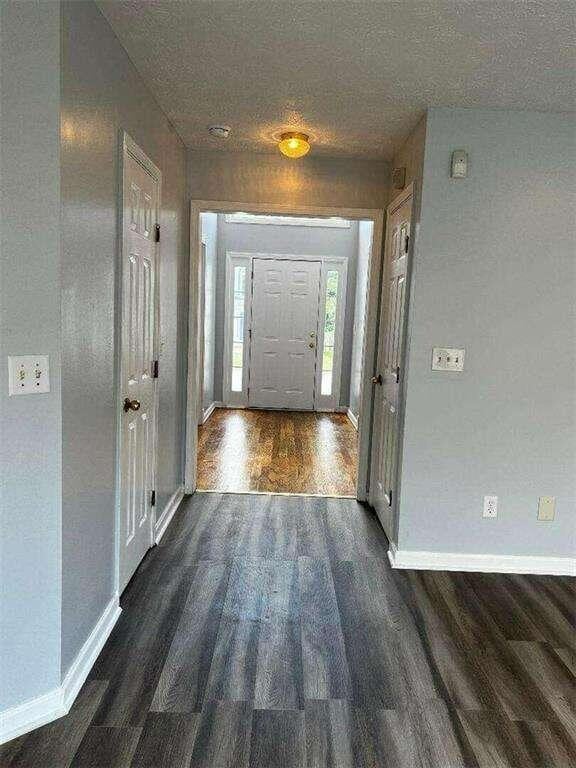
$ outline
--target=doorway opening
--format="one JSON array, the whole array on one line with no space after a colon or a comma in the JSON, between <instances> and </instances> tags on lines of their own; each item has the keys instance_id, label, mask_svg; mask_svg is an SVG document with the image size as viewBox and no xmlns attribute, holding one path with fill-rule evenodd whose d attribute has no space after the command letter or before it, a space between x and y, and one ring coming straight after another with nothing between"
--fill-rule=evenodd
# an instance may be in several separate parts
<instances>
[{"instance_id":1,"label":"doorway opening","mask_svg":"<svg viewBox=\"0 0 576 768\"><path fill-rule=\"evenodd\" d=\"M191 229L191 285L186 490L294 494L367 498L368 468L374 360L383 211L321 209L287 210L283 207L197 202L192 204Z\"/></svg>"}]
</instances>

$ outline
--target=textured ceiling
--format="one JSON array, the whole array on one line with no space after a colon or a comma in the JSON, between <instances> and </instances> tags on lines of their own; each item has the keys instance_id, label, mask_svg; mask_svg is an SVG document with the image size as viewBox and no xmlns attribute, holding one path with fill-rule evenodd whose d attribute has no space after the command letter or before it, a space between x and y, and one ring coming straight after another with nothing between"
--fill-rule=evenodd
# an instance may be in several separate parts
<instances>
[{"instance_id":1,"label":"textured ceiling","mask_svg":"<svg viewBox=\"0 0 576 768\"><path fill-rule=\"evenodd\" d=\"M100 0L99 5L156 98L189 147L276 152L274 138L281 129L294 127L311 133L314 153L389 158L428 106L491 107L559 111L575 109L575 3L571 0L366 0L362 2L266 0ZM232 125L232 136L224 141L209 137L206 127L216 123Z\"/></svg>"}]
</instances>

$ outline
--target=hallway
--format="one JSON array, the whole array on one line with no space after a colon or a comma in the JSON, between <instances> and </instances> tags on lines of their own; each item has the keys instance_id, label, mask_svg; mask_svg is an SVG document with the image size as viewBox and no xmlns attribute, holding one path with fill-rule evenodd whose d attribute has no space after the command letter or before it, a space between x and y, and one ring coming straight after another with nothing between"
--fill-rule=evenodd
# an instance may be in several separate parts
<instances>
[{"instance_id":1,"label":"hallway","mask_svg":"<svg viewBox=\"0 0 576 768\"><path fill-rule=\"evenodd\" d=\"M345 414L304 411L293 411L217 408L199 429L197 489L224 492L263 492L355 497L358 459L358 445L357 432Z\"/></svg>"},{"instance_id":2,"label":"hallway","mask_svg":"<svg viewBox=\"0 0 576 768\"><path fill-rule=\"evenodd\" d=\"M391 571L387 558L387 542L374 515L352 500L240 495L200 494L186 500L159 546L150 551L122 598L123 614L69 715L0 748L1 768L295 768L465 768L480 766L567 768L575 763L573 696L573 628L574 583L564 578Z\"/></svg>"}]
</instances>

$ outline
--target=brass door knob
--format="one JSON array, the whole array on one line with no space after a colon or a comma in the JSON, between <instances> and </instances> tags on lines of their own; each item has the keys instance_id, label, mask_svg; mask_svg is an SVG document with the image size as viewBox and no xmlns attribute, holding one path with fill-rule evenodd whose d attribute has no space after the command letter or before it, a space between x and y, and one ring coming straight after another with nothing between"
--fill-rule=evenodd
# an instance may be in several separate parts
<instances>
[{"instance_id":1,"label":"brass door knob","mask_svg":"<svg viewBox=\"0 0 576 768\"><path fill-rule=\"evenodd\" d=\"M136 399L132 400L128 399L130 398L125 398L124 402L123 407L124 412L126 413L131 410L135 411L139 411L141 403Z\"/></svg>"},{"instance_id":2,"label":"brass door knob","mask_svg":"<svg viewBox=\"0 0 576 768\"><path fill-rule=\"evenodd\" d=\"M371 380L373 384L375 384L382 385L383 381L381 373L376 376L373 376Z\"/></svg>"}]
</instances>

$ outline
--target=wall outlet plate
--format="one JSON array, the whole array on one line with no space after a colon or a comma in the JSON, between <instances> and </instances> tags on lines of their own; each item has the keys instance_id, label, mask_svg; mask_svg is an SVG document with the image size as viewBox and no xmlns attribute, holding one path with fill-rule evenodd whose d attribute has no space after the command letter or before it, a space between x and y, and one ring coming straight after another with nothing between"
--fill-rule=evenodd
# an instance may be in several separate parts
<instances>
[{"instance_id":1,"label":"wall outlet plate","mask_svg":"<svg viewBox=\"0 0 576 768\"><path fill-rule=\"evenodd\" d=\"M555 516L555 497L549 496L539 496L538 515L537 519L540 521L553 521Z\"/></svg>"},{"instance_id":2,"label":"wall outlet plate","mask_svg":"<svg viewBox=\"0 0 576 768\"><path fill-rule=\"evenodd\" d=\"M442 348L438 347L432 349L432 370L437 371L446 371L459 372L463 371L464 366L465 350L454 348Z\"/></svg>"},{"instance_id":3,"label":"wall outlet plate","mask_svg":"<svg viewBox=\"0 0 576 768\"><path fill-rule=\"evenodd\" d=\"M483 518L496 518L498 510L498 497L494 495L484 495L483 512Z\"/></svg>"},{"instance_id":4,"label":"wall outlet plate","mask_svg":"<svg viewBox=\"0 0 576 768\"><path fill-rule=\"evenodd\" d=\"M9 383L9 396L17 395L36 394L46 393L50 391L49 371L49 359L47 355L26 355L22 356L8 356Z\"/></svg>"}]
</instances>

